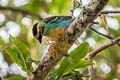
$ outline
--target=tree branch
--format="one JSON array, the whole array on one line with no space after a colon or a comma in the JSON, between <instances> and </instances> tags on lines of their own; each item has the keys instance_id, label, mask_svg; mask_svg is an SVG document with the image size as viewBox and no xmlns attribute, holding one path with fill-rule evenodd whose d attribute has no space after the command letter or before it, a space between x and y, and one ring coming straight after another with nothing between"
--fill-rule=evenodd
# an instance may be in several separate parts
<instances>
[{"instance_id":1,"label":"tree branch","mask_svg":"<svg viewBox=\"0 0 120 80\"><path fill-rule=\"evenodd\" d=\"M94 28L90 27L90 29L98 34L107 38L111 40L116 39L112 37L101 33L95 30ZM120 44L118 43L117 44L120 48Z\"/></svg>"},{"instance_id":2,"label":"tree branch","mask_svg":"<svg viewBox=\"0 0 120 80\"><path fill-rule=\"evenodd\" d=\"M56 37L57 40L55 44L54 44L50 47L48 52L45 56L41 61L37 68L36 69L33 73L32 78L35 80L45 80L50 72L55 66L63 57L63 54L66 54L69 49L72 45L75 40L82 34L93 21L98 15L99 13L107 3L110 0L95 0L91 2L82 10L82 11L79 15L70 25L66 30L64 35L64 29L63 31L59 30L57 31L60 31Z\"/></svg>"},{"instance_id":3,"label":"tree branch","mask_svg":"<svg viewBox=\"0 0 120 80\"><path fill-rule=\"evenodd\" d=\"M100 35L105 37L109 39L115 39L113 37L103 34L95 30L94 28L90 27L89 26L90 29Z\"/></svg>"},{"instance_id":4,"label":"tree branch","mask_svg":"<svg viewBox=\"0 0 120 80\"><path fill-rule=\"evenodd\" d=\"M108 1L108 0L105 1L101 0L94 0L91 2L84 8L83 9L81 13L79 15L70 25L67 30L66 35L69 41L73 42L75 40L80 36L83 31L85 31L85 30L93 21L98 15L103 8L104 6Z\"/></svg>"},{"instance_id":5,"label":"tree branch","mask_svg":"<svg viewBox=\"0 0 120 80\"><path fill-rule=\"evenodd\" d=\"M109 42L97 49L93 51L88 54L89 57L93 58L99 54L99 52L100 52L106 49L107 48L112 46L116 44L120 41L120 37L117 38Z\"/></svg>"},{"instance_id":6,"label":"tree branch","mask_svg":"<svg viewBox=\"0 0 120 80\"><path fill-rule=\"evenodd\" d=\"M96 56L102 51L116 44L120 41L120 37L117 38L109 42L97 49L89 53L88 54L86 57L87 60L92 61L95 56ZM94 73L93 66L89 66L88 69L88 71L91 76L90 75L89 80L94 80L94 76L93 75Z\"/></svg>"},{"instance_id":7,"label":"tree branch","mask_svg":"<svg viewBox=\"0 0 120 80\"><path fill-rule=\"evenodd\" d=\"M16 12L18 12L24 14L30 15L35 17L39 19L40 20L42 20L41 16L39 16L39 15L26 10L16 8L10 7L6 7L0 6L0 10L10 10Z\"/></svg>"},{"instance_id":8,"label":"tree branch","mask_svg":"<svg viewBox=\"0 0 120 80\"><path fill-rule=\"evenodd\" d=\"M110 36L109 28L107 23L106 18L104 14L102 14L101 17L105 26L106 30L108 36Z\"/></svg>"},{"instance_id":9,"label":"tree branch","mask_svg":"<svg viewBox=\"0 0 120 80\"><path fill-rule=\"evenodd\" d=\"M104 10L106 11L101 11L100 15L101 14L105 14L114 13L120 13L120 10Z\"/></svg>"},{"instance_id":10,"label":"tree branch","mask_svg":"<svg viewBox=\"0 0 120 80\"><path fill-rule=\"evenodd\" d=\"M75 0L72 0L72 5L69 16L73 16L73 14L75 7Z\"/></svg>"}]
</instances>

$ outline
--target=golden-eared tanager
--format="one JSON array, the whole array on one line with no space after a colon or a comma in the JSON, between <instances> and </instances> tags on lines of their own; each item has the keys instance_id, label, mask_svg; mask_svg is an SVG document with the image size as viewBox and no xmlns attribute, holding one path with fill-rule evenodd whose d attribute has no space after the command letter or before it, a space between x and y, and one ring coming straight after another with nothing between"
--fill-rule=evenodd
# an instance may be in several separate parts
<instances>
[{"instance_id":1,"label":"golden-eared tanager","mask_svg":"<svg viewBox=\"0 0 120 80\"><path fill-rule=\"evenodd\" d=\"M68 27L75 18L70 16L51 16L53 17L49 17L43 20L39 23L34 24L32 31L33 32L33 36L38 40L39 40L40 44L42 41L42 37L45 36L46 36L51 32L49 31L57 28L63 28L64 29Z\"/></svg>"}]
</instances>

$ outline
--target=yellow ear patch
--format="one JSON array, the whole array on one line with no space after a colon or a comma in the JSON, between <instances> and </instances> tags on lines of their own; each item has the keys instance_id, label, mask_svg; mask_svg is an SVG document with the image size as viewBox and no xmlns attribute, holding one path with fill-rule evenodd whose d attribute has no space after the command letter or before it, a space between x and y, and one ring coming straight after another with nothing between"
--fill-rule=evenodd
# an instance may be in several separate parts
<instances>
[{"instance_id":1,"label":"yellow ear patch","mask_svg":"<svg viewBox=\"0 0 120 80\"><path fill-rule=\"evenodd\" d=\"M40 29L38 29L41 34L43 34L44 30L44 27L42 26L37 27Z\"/></svg>"},{"instance_id":2,"label":"yellow ear patch","mask_svg":"<svg viewBox=\"0 0 120 80\"><path fill-rule=\"evenodd\" d=\"M41 26L39 26L39 32L42 33L43 31L41 30L43 30Z\"/></svg>"}]
</instances>

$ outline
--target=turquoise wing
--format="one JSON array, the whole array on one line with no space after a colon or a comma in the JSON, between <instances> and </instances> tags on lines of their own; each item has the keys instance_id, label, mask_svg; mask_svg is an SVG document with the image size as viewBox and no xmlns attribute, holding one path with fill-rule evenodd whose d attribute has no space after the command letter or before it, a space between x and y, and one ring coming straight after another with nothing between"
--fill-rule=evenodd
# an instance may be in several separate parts
<instances>
[{"instance_id":1,"label":"turquoise wing","mask_svg":"<svg viewBox=\"0 0 120 80\"><path fill-rule=\"evenodd\" d=\"M75 18L74 18L70 16L51 16L53 17L49 17L42 21L41 24L44 28L44 35L48 34L51 29L55 29L61 27L61 28L65 28L69 26L70 24Z\"/></svg>"}]
</instances>

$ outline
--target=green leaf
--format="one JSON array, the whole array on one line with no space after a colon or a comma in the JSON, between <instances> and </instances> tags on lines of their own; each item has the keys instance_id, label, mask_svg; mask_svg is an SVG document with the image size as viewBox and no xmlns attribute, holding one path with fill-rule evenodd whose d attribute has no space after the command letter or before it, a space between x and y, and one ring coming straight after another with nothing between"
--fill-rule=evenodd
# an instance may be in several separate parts
<instances>
[{"instance_id":1,"label":"green leaf","mask_svg":"<svg viewBox=\"0 0 120 80\"><path fill-rule=\"evenodd\" d=\"M72 58L74 64L78 64L81 59L84 58L87 53L89 49L89 44L86 42L83 43L70 53L70 57Z\"/></svg>"},{"instance_id":2,"label":"green leaf","mask_svg":"<svg viewBox=\"0 0 120 80\"><path fill-rule=\"evenodd\" d=\"M31 54L30 56L31 52L30 54L28 47L23 43L16 39L12 37L10 37L10 41L16 46L12 48L8 47L5 48L6 51L14 62L20 66L21 66L22 70L25 70L23 71L27 72L28 75L30 75L33 70L32 63L33 62L28 62L28 58L30 58Z\"/></svg>"},{"instance_id":3,"label":"green leaf","mask_svg":"<svg viewBox=\"0 0 120 80\"><path fill-rule=\"evenodd\" d=\"M3 45L5 44L5 41L2 39L0 39L0 44Z\"/></svg>"},{"instance_id":4,"label":"green leaf","mask_svg":"<svg viewBox=\"0 0 120 80\"><path fill-rule=\"evenodd\" d=\"M79 46L70 53L70 55L71 59L67 58L64 58L60 65L60 67L58 69L58 78L60 78L63 73L73 68L77 65L78 65L81 59L85 57L85 56L88 52L89 48L89 44L86 42L83 43L79 45L81 46Z\"/></svg>"},{"instance_id":5,"label":"green leaf","mask_svg":"<svg viewBox=\"0 0 120 80\"><path fill-rule=\"evenodd\" d=\"M59 69L56 69L52 71L48 77L48 80L55 80L57 76L57 70Z\"/></svg>"},{"instance_id":6,"label":"green leaf","mask_svg":"<svg viewBox=\"0 0 120 80\"><path fill-rule=\"evenodd\" d=\"M55 79L57 75L58 74L54 74L52 75L47 79L50 80L55 80Z\"/></svg>"},{"instance_id":7,"label":"green leaf","mask_svg":"<svg viewBox=\"0 0 120 80\"><path fill-rule=\"evenodd\" d=\"M29 73L27 69L27 65L22 54L19 50L19 48L18 50L15 46L14 48L6 47L5 50L8 54L12 60L14 62L20 66L21 66L22 70L23 70L27 72L28 72L29 75Z\"/></svg>"},{"instance_id":8,"label":"green leaf","mask_svg":"<svg viewBox=\"0 0 120 80\"><path fill-rule=\"evenodd\" d=\"M18 57L18 59L23 63L20 65L23 70L27 72L28 71L27 68L27 64L21 51L16 47L14 47L13 50L17 53Z\"/></svg>"},{"instance_id":9,"label":"green leaf","mask_svg":"<svg viewBox=\"0 0 120 80\"><path fill-rule=\"evenodd\" d=\"M6 80L26 80L24 78L18 77L12 77L5 79Z\"/></svg>"},{"instance_id":10,"label":"green leaf","mask_svg":"<svg viewBox=\"0 0 120 80\"><path fill-rule=\"evenodd\" d=\"M84 68L88 66L95 64L87 60L80 60L79 64L74 68Z\"/></svg>"},{"instance_id":11,"label":"green leaf","mask_svg":"<svg viewBox=\"0 0 120 80\"><path fill-rule=\"evenodd\" d=\"M18 48L18 50L19 48L21 52L22 52L25 59L29 58L31 55L31 54L27 46L18 40L12 37L10 37L10 41L14 43Z\"/></svg>"},{"instance_id":12,"label":"green leaf","mask_svg":"<svg viewBox=\"0 0 120 80\"><path fill-rule=\"evenodd\" d=\"M58 70L58 74L59 78L67 69L68 71L68 67L69 69L71 64L68 58L64 58L64 59L60 65L59 69Z\"/></svg>"},{"instance_id":13,"label":"green leaf","mask_svg":"<svg viewBox=\"0 0 120 80\"><path fill-rule=\"evenodd\" d=\"M5 50L8 54L12 60L13 61L19 65L22 65L22 63L20 59L19 60L19 56L16 51L13 51L15 50L9 47L6 47Z\"/></svg>"}]
</instances>

